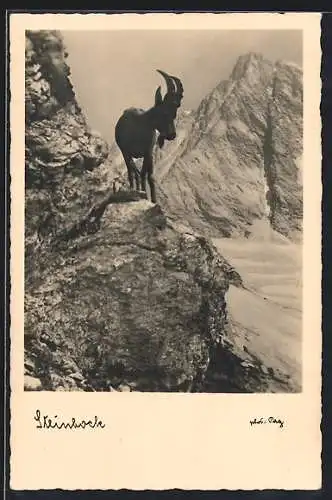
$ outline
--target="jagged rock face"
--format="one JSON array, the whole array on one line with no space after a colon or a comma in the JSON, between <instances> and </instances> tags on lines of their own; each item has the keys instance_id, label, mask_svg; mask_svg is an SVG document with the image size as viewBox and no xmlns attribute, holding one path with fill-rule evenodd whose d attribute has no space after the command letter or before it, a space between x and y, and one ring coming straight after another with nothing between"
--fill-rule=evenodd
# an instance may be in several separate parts
<instances>
[{"instance_id":1,"label":"jagged rock face","mask_svg":"<svg viewBox=\"0 0 332 500\"><path fill-rule=\"evenodd\" d=\"M303 92L302 81L302 72L295 66L280 63L276 65L273 86L273 93L269 111L269 119L267 124L265 164L266 175L269 192L270 219L272 227L284 235L292 237L302 230L303 209L302 176L301 178L303 144L302 139L303 132L302 113Z\"/></svg>"},{"instance_id":2,"label":"jagged rock face","mask_svg":"<svg viewBox=\"0 0 332 500\"><path fill-rule=\"evenodd\" d=\"M34 249L37 242L60 229L66 224L79 218L94 201L93 196L98 195L98 190L102 190L104 180L100 174L93 171L107 158L108 148L104 140L96 133L90 130L76 101L75 96L69 77L70 71L66 63L66 52L61 35L58 31L26 31L25 72L25 119L26 123L25 144L26 204L25 208L26 232L26 253Z\"/></svg>"},{"instance_id":3,"label":"jagged rock face","mask_svg":"<svg viewBox=\"0 0 332 500\"><path fill-rule=\"evenodd\" d=\"M107 390L124 386L143 391L166 391L193 390L193 386L201 381L209 363L211 347L221 342L226 334L226 309L224 297L229 281L239 278L207 240L170 224L159 207L143 200L139 202L110 205L103 214L98 231L93 235L81 235L46 256L47 262L43 268L40 262L30 273L26 283L26 318L25 331L27 358L35 360L31 375L40 379L44 389L86 389Z\"/></svg>"},{"instance_id":4,"label":"jagged rock face","mask_svg":"<svg viewBox=\"0 0 332 500\"><path fill-rule=\"evenodd\" d=\"M205 234L220 236L248 235L253 221L266 219L276 231L290 237L301 230L302 218L302 188L298 168L302 153L302 72L298 67L284 63L273 64L256 53L240 57L229 79L220 83L201 103L191 120L182 127L181 143L175 152L173 144L167 144L163 154L156 166L160 202L173 216Z\"/></svg>"}]
</instances>

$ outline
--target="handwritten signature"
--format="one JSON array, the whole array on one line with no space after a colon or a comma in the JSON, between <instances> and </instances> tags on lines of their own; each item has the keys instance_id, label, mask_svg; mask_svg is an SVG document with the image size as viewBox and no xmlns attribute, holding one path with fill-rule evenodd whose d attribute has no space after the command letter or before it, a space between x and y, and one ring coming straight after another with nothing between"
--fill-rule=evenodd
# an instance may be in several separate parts
<instances>
[{"instance_id":1,"label":"handwritten signature","mask_svg":"<svg viewBox=\"0 0 332 500\"><path fill-rule=\"evenodd\" d=\"M58 415L54 415L53 417L49 417L49 415L41 415L40 409L37 409L34 416L34 420L39 423L36 426L37 429L66 429L71 430L91 428L92 429L100 428L102 429L106 427L102 420L95 416L93 420L78 420L73 416L70 421L64 421L59 419Z\"/></svg>"},{"instance_id":2,"label":"handwritten signature","mask_svg":"<svg viewBox=\"0 0 332 500\"><path fill-rule=\"evenodd\" d=\"M261 417L259 418L255 418L252 420L250 420L250 426L262 424L273 424L280 425L278 426L283 429L285 421L278 418L272 417L263 418L265 417Z\"/></svg>"}]
</instances>

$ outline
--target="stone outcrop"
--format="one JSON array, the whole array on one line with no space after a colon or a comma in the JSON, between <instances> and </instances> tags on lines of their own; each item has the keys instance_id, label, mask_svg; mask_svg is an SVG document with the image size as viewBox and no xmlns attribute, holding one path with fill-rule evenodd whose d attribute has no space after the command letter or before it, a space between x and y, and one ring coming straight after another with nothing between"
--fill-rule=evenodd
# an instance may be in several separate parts
<instances>
[{"instance_id":1,"label":"stone outcrop","mask_svg":"<svg viewBox=\"0 0 332 500\"><path fill-rule=\"evenodd\" d=\"M94 170L105 161L108 155L108 146L100 135L90 129L78 104L69 77L70 71L66 61L66 50L60 33L55 31L26 31L25 102L25 162L26 202L25 206L26 228L26 252L33 250L38 242L61 230L63 226L78 220L95 201L98 194L103 195L108 187L108 174L105 169L103 178L100 168L97 175Z\"/></svg>"},{"instance_id":2,"label":"stone outcrop","mask_svg":"<svg viewBox=\"0 0 332 500\"><path fill-rule=\"evenodd\" d=\"M36 363L34 375L41 379L44 387L53 390L59 387L71 388L73 373L81 377L81 387L108 390L124 384L136 390L163 391L192 390L202 379L209 363L211 348L221 342L226 331L226 308L224 296L230 280L235 279L234 273L217 251L207 240L175 226L169 222L158 205L143 200L138 202L109 205L104 212L98 230L94 234L82 235L63 242L45 255L47 262L42 266L43 256L39 256L39 266L35 265L27 280L25 337L26 347Z\"/></svg>"}]
</instances>

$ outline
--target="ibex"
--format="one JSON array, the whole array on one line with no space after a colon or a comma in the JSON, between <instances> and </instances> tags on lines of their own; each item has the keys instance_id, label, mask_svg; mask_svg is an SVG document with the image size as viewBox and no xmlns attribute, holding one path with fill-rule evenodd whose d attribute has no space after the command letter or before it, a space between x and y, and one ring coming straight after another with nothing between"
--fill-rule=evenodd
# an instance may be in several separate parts
<instances>
[{"instance_id":1,"label":"ibex","mask_svg":"<svg viewBox=\"0 0 332 500\"><path fill-rule=\"evenodd\" d=\"M161 87L158 87L155 94L155 103L153 107L145 111L139 108L130 108L125 110L115 126L115 140L122 153L125 162L127 167L130 189L134 190L134 176L135 178L136 190L146 191L146 175L148 178L152 202L156 203L155 183L153 175L153 149L156 143L157 131L159 132L158 143L159 147L162 148L165 140L174 140L176 136L175 121L177 110L180 106L183 95L183 87L179 78L169 75L161 70L157 70L165 79L167 87L167 92L164 98L162 98ZM134 159L143 158L143 163L141 171L136 167Z\"/></svg>"}]
</instances>

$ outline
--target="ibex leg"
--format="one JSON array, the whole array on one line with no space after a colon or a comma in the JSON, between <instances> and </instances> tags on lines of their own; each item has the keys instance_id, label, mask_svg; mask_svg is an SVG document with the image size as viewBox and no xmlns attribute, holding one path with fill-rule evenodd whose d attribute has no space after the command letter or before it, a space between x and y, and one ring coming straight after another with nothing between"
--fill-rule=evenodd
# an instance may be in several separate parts
<instances>
[{"instance_id":1,"label":"ibex leg","mask_svg":"<svg viewBox=\"0 0 332 500\"><path fill-rule=\"evenodd\" d=\"M146 183L147 167L145 157L144 159L141 171L141 181L142 191L146 192Z\"/></svg>"},{"instance_id":2,"label":"ibex leg","mask_svg":"<svg viewBox=\"0 0 332 500\"><path fill-rule=\"evenodd\" d=\"M135 176L136 190L139 191L140 191L141 187L140 189L141 184L140 182L141 174L137 167L136 166L135 164L135 168L134 172Z\"/></svg>"},{"instance_id":3,"label":"ibex leg","mask_svg":"<svg viewBox=\"0 0 332 500\"><path fill-rule=\"evenodd\" d=\"M148 179L150 189L151 197L151 201L156 204L155 182L153 174L153 161L152 156L150 156L144 158L144 162L146 166L146 168Z\"/></svg>"},{"instance_id":4,"label":"ibex leg","mask_svg":"<svg viewBox=\"0 0 332 500\"><path fill-rule=\"evenodd\" d=\"M134 160L129 156L125 156L124 154L124 159L127 167L129 186L130 186L130 190L134 190L134 174L136 166L135 165Z\"/></svg>"}]
</instances>

